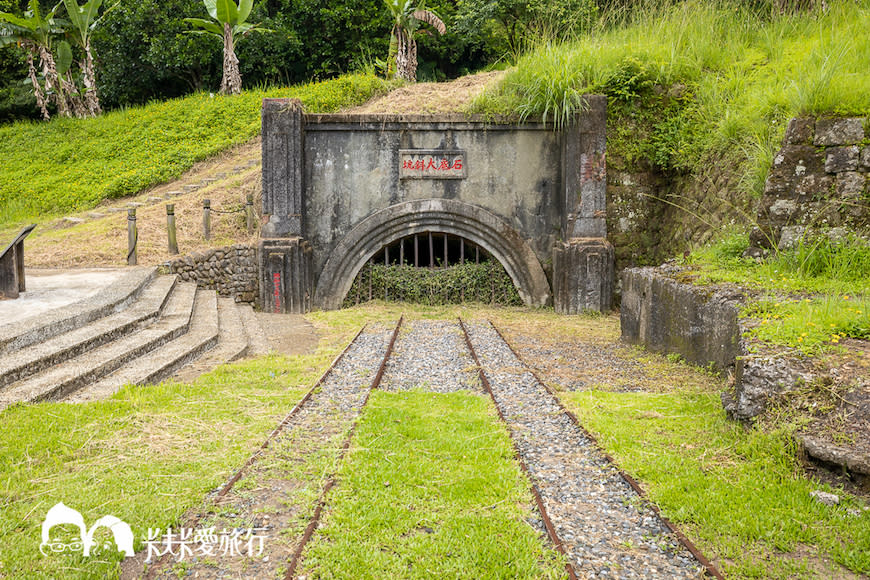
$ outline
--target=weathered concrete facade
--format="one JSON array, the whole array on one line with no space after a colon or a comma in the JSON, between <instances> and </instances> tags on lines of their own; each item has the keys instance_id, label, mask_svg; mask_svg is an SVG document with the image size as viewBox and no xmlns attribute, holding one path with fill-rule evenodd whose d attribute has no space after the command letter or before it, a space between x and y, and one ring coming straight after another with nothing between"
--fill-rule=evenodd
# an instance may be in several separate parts
<instances>
[{"instance_id":1,"label":"weathered concrete facade","mask_svg":"<svg viewBox=\"0 0 870 580\"><path fill-rule=\"evenodd\" d=\"M503 264L527 305L542 306L554 301L549 279L558 280L555 302L560 312L574 313L585 309L602 310L610 307L613 282L613 251L606 239L605 205L606 201L606 98L590 96L587 109L570 128L560 132L543 123L503 124L460 116L305 115L296 101L266 99L263 106L263 239L261 243L261 298L265 309L273 310L278 299L285 309L338 308L359 269L380 248L407 235L429 231L459 235L485 248ZM281 292L307 292L309 296L275 297L276 272L282 277L291 274L306 281L302 283L280 280ZM307 245L308 251L284 251L291 246L281 240ZM574 259L562 259L566 252L577 254Z\"/></svg>"}]
</instances>

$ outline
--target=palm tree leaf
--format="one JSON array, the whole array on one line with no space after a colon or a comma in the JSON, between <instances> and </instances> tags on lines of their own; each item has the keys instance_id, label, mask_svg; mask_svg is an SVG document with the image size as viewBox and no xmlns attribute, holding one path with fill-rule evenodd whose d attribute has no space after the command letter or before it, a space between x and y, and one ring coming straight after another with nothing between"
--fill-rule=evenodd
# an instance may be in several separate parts
<instances>
[{"instance_id":1,"label":"palm tree leaf","mask_svg":"<svg viewBox=\"0 0 870 580\"><path fill-rule=\"evenodd\" d=\"M419 10L414 10L412 15L414 19L430 25L442 35L446 33L446 27L442 20L434 13L428 10Z\"/></svg>"},{"instance_id":2,"label":"palm tree leaf","mask_svg":"<svg viewBox=\"0 0 870 580\"><path fill-rule=\"evenodd\" d=\"M218 20L217 11L217 0L202 0L206 8L208 13L213 19Z\"/></svg>"},{"instance_id":3,"label":"palm tree leaf","mask_svg":"<svg viewBox=\"0 0 870 580\"><path fill-rule=\"evenodd\" d=\"M72 65L73 58L72 51L70 44L65 41L61 41L58 45L56 59L56 69L59 76L65 75Z\"/></svg>"},{"instance_id":4,"label":"palm tree leaf","mask_svg":"<svg viewBox=\"0 0 870 580\"><path fill-rule=\"evenodd\" d=\"M87 25L83 23L84 17L77 3L77 0L63 0L63 3L66 8L69 19L73 26L79 34L80 37Z\"/></svg>"},{"instance_id":5,"label":"palm tree leaf","mask_svg":"<svg viewBox=\"0 0 870 580\"><path fill-rule=\"evenodd\" d=\"M31 20L22 18L10 13L0 12L0 22L5 22L13 27L15 27L30 31L35 30L36 26Z\"/></svg>"}]
</instances>

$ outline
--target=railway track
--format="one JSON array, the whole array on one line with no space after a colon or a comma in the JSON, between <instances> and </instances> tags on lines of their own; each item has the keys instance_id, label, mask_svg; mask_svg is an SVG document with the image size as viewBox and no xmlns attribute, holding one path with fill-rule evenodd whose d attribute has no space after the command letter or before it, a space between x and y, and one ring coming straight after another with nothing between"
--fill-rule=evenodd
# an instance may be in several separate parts
<instances>
[{"instance_id":1,"label":"railway track","mask_svg":"<svg viewBox=\"0 0 870 580\"><path fill-rule=\"evenodd\" d=\"M393 328L377 326L363 328L239 470L215 493L201 512L188 514L183 520L182 530L256 530L263 539L256 557L196 558L194 552L184 563L186 574L199 578L259 578L292 577L305 545L316 527L328 492L335 483L334 474L350 444L356 423L373 389L377 388L402 324L401 318ZM175 567L179 552L170 550L154 557L151 562L125 562L122 578L177 578ZM147 558L148 554L142 550L139 557Z\"/></svg>"},{"instance_id":2,"label":"railway track","mask_svg":"<svg viewBox=\"0 0 870 580\"><path fill-rule=\"evenodd\" d=\"M547 533L557 550L566 557L566 572L570 578L607 577L611 574L620 578L694 578L706 576L723 579L721 574L688 539L649 502L637 482L621 470L582 426L576 416L564 407L553 391L524 363L499 331L489 322L468 326L460 319L467 346L477 366L481 382L495 405L499 416L509 429L518 461L533 483L531 487Z\"/></svg>"},{"instance_id":3,"label":"railway track","mask_svg":"<svg viewBox=\"0 0 870 580\"><path fill-rule=\"evenodd\" d=\"M723 577L675 526L661 516L632 478L621 472L547 386L527 367L492 323L417 321L397 341L404 319L400 319L394 327L364 327L248 460L211 498L213 504L201 513L188 515L187 525L260 529L270 533L263 552L255 559L241 558L192 563L185 570L197 578L227 578L296 577L307 545L316 530L340 465L352 441L357 423L374 389L400 390L419 387L436 393L466 389L479 390L478 381L491 399L514 444L516 459L528 477L542 529L565 559L567 576L572 579L594 577L645 578L696 578L705 575ZM166 556L146 569L145 578L176 577Z\"/></svg>"}]
</instances>

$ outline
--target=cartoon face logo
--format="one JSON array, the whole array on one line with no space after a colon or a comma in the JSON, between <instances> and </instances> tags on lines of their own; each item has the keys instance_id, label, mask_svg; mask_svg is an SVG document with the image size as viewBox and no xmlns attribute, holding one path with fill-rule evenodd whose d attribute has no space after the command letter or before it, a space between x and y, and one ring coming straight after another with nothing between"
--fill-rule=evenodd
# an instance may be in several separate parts
<instances>
[{"instance_id":1,"label":"cartoon face logo","mask_svg":"<svg viewBox=\"0 0 870 580\"><path fill-rule=\"evenodd\" d=\"M99 528L104 527L112 532L115 545L126 557L134 556L133 545L133 534L129 525L114 516L108 515L98 519L90 529L86 528L83 517L78 511L68 507L61 502L49 510L42 525L42 540L39 550L45 557L51 553L74 552L82 550L84 557L90 556L92 551L96 553L111 549L111 543L102 543L98 545L94 538L95 534ZM53 527L63 525L72 525L77 527L79 531L79 536L66 543L57 535L52 539L51 532Z\"/></svg>"}]
</instances>

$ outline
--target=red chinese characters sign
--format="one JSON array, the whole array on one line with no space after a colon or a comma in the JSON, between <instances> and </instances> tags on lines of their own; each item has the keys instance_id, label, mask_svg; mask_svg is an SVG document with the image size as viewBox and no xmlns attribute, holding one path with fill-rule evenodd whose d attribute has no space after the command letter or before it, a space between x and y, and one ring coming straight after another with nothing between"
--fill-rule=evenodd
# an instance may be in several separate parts
<instances>
[{"instance_id":1,"label":"red chinese characters sign","mask_svg":"<svg viewBox=\"0 0 870 580\"><path fill-rule=\"evenodd\" d=\"M455 150L399 150L400 178L435 179L464 179L467 175L467 169L465 155L465 151Z\"/></svg>"}]
</instances>

